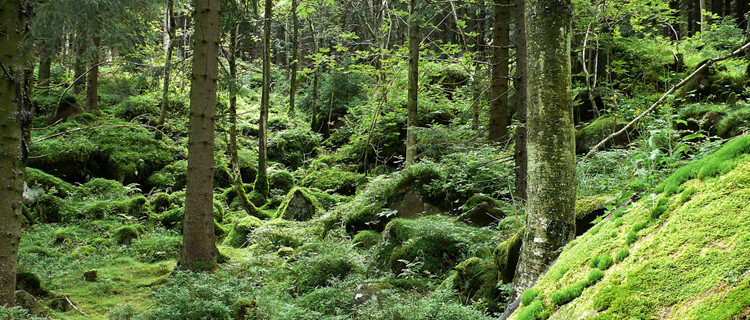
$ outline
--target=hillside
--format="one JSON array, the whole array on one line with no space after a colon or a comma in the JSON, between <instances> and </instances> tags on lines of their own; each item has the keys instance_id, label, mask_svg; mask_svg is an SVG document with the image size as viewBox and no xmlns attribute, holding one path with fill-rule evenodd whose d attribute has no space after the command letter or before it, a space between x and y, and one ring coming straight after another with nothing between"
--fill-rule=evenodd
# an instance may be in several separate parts
<instances>
[{"instance_id":1,"label":"hillside","mask_svg":"<svg viewBox=\"0 0 750 320\"><path fill-rule=\"evenodd\" d=\"M750 200L750 138L743 136L732 141L714 154L681 168L653 193L648 194L638 201L614 212L586 233L565 247L557 261L533 288L523 294L523 305L511 319L608 319L742 319L750 315L750 237L747 233L750 227L748 204Z\"/></svg>"}]
</instances>

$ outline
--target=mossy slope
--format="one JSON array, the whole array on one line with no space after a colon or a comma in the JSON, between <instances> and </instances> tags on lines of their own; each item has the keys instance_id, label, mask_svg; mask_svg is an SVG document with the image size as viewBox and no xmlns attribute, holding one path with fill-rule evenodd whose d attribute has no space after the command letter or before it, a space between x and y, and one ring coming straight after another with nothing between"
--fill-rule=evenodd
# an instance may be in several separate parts
<instances>
[{"instance_id":1,"label":"mossy slope","mask_svg":"<svg viewBox=\"0 0 750 320\"><path fill-rule=\"evenodd\" d=\"M750 303L750 243L750 212L746 209L750 200L750 163L743 152L734 152L749 141L746 136L729 143L716 153L686 167L693 175L703 179L686 180L684 170L678 171L666 184L673 184L673 192L648 196L625 209L623 214L615 214L611 220L606 220L569 244L556 262L535 288L539 293L528 308L521 307L511 319L531 319L542 313L530 312L532 307L539 309L539 301L550 313L549 319L728 319L744 315ZM614 264L604 271L603 277L581 291L568 302L555 301L562 305L556 306L554 297L587 277L596 266L590 261L603 256L615 256ZM695 174L704 170L712 171L718 162L723 169L707 175ZM654 215L655 207L667 207L661 215ZM677 193L684 188L691 191L687 198Z\"/></svg>"}]
</instances>

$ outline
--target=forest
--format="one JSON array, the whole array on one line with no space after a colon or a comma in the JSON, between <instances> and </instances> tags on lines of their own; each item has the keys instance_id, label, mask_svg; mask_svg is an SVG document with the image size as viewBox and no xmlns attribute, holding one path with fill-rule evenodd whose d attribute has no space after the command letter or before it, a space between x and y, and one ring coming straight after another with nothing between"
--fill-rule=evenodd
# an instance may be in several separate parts
<instances>
[{"instance_id":1,"label":"forest","mask_svg":"<svg viewBox=\"0 0 750 320\"><path fill-rule=\"evenodd\" d=\"M749 319L750 311L750 3L744 0L49 0L0 0L0 320L41 319L181 320L186 319L367 319L371 320L556 319Z\"/></svg>"}]
</instances>

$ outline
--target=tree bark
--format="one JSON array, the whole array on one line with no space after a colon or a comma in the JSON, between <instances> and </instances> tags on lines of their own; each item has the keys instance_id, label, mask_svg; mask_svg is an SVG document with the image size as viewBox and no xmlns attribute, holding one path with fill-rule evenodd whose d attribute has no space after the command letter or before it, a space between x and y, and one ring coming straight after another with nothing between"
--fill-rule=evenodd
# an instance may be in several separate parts
<instances>
[{"instance_id":1,"label":"tree bark","mask_svg":"<svg viewBox=\"0 0 750 320\"><path fill-rule=\"evenodd\" d=\"M517 198L527 200L527 156L526 143L527 135L526 131L527 119L526 92L526 75L527 71L526 54L526 35L524 13L525 0L516 0L516 70L514 81L516 92L515 106L518 123L515 132L514 161L515 161L515 194Z\"/></svg>"},{"instance_id":2,"label":"tree bark","mask_svg":"<svg viewBox=\"0 0 750 320\"><path fill-rule=\"evenodd\" d=\"M263 60L262 71L263 75L259 127L259 133L258 172L254 186L255 191L267 197L269 193L269 185L267 173L267 127L270 92L270 44L272 13L272 8L273 4L272 0L265 0L264 26L263 43Z\"/></svg>"},{"instance_id":3,"label":"tree bark","mask_svg":"<svg viewBox=\"0 0 750 320\"><path fill-rule=\"evenodd\" d=\"M495 0L494 11L493 48L491 79L491 90L489 116L489 133L488 137L490 141L498 141L506 138L508 131L508 87L509 65L509 52L510 0Z\"/></svg>"},{"instance_id":4,"label":"tree bark","mask_svg":"<svg viewBox=\"0 0 750 320\"><path fill-rule=\"evenodd\" d=\"M706 0L698 0L699 4L699 6L700 28L699 28L701 35L702 38L704 34L706 29L707 24L710 23L708 17L706 13L707 8L706 5Z\"/></svg>"},{"instance_id":5,"label":"tree bark","mask_svg":"<svg viewBox=\"0 0 750 320\"><path fill-rule=\"evenodd\" d=\"M29 132L31 120L31 105L32 69L27 63L30 57L23 57L20 48L26 29L26 21L31 12L29 2L20 0L0 1L0 30L6 31L0 39L0 63L4 71L0 73L0 142L0 180L2 184L0 195L2 202L0 206L0 237L3 243L0 247L0 306L12 307L15 302L15 292L18 250L21 236L22 205L26 162L28 155Z\"/></svg>"},{"instance_id":6,"label":"tree bark","mask_svg":"<svg viewBox=\"0 0 750 320\"><path fill-rule=\"evenodd\" d=\"M98 90L99 68L99 54L100 38L99 34L95 34L92 39L93 40L94 48L91 61L92 65L88 74L87 82L86 107L86 111L90 112L98 110Z\"/></svg>"},{"instance_id":7,"label":"tree bark","mask_svg":"<svg viewBox=\"0 0 750 320\"><path fill-rule=\"evenodd\" d=\"M214 147L214 125L218 70L220 0L195 0L195 21L194 48L191 87L188 147L188 169L185 210L183 233L182 266L192 270L207 270L215 267L218 251L215 244L214 235L213 191Z\"/></svg>"},{"instance_id":8,"label":"tree bark","mask_svg":"<svg viewBox=\"0 0 750 320\"><path fill-rule=\"evenodd\" d=\"M575 158L575 135L571 102L570 50L572 5L570 0L526 0L525 15L527 62L527 118L528 132L534 133L527 136L528 165L528 186L527 219L522 248L515 276L515 294L519 295L534 283L538 277L559 254L558 250L571 240L575 234L576 165Z\"/></svg>"},{"instance_id":9,"label":"tree bark","mask_svg":"<svg viewBox=\"0 0 750 320\"><path fill-rule=\"evenodd\" d=\"M746 14L748 13L748 3L744 0L736 0L736 16L739 26L740 29L746 29L748 25L748 18Z\"/></svg>"},{"instance_id":10,"label":"tree bark","mask_svg":"<svg viewBox=\"0 0 750 320\"><path fill-rule=\"evenodd\" d=\"M46 52L47 48L43 48L39 51L41 51L41 55L39 65L37 84L41 86L45 86L49 84L49 79L51 75L51 65L52 59L50 55Z\"/></svg>"},{"instance_id":11,"label":"tree bark","mask_svg":"<svg viewBox=\"0 0 750 320\"><path fill-rule=\"evenodd\" d=\"M319 69L319 62L317 56L319 52L319 44L315 33L316 33L312 20L308 19L308 21L311 31L311 36L313 44L314 49L313 56L315 56L314 67L313 82L312 86L311 109L311 129L313 132L320 133L320 128L317 124L317 116L319 111L317 106L318 96L319 77L320 73Z\"/></svg>"},{"instance_id":12,"label":"tree bark","mask_svg":"<svg viewBox=\"0 0 750 320\"><path fill-rule=\"evenodd\" d=\"M162 90L162 97L160 107L160 115L157 123L157 127L163 127L169 107L169 89L171 78L171 62L174 48L173 41L176 30L176 25L174 22L172 17L173 13L173 0L168 0L165 15L165 23L170 24L165 27L165 33L164 37L166 40L164 44L165 46L165 53L164 74Z\"/></svg>"},{"instance_id":13,"label":"tree bark","mask_svg":"<svg viewBox=\"0 0 750 320\"><path fill-rule=\"evenodd\" d=\"M299 26L297 14L297 0L292 0L292 5L291 12L293 33L292 34L292 53L290 69L291 68L289 96L289 106L288 113L290 118L295 117L295 99L297 88L297 76L299 57L299 45L298 41L299 35Z\"/></svg>"},{"instance_id":14,"label":"tree bark","mask_svg":"<svg viewBox=\"0 0 750 320\"><path fill-rule=\"evenodd\" d=\"M417 140L415 129L418 125L418 84L419 50L421 39L420 28L418 14L419 13L418 0L410 0L409 5L409 59L408 82L407 105L407 132L406 155L406 164L409 165L415 163L416 153L415 147Z\"/></svg>"},{"instance_id":15,"label":"tree bark","mask_svg":"<svg viewBox=\"0 0 750 320\"><path fill-rule=\"evenodd\" d=\"M85 37L81 34L77 34L74 40L75 49L74 72L74 80L73 93L78 94L82 92L84 88L85 78L85 66L83 58L86 50L85 43Z\"/></svg>"}]
</instances>

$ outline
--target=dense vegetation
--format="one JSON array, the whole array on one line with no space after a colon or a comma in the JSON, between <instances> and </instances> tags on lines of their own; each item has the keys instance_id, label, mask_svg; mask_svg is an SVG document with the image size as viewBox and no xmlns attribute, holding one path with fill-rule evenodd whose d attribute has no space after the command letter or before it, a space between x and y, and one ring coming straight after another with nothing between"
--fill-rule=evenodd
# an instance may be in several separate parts
<instances>
[{"instance_id":1,"label":"dense vegetation","mask_svg":"<svg viewBox=\"0 0 750 320\"><path fill-rule=\"evenodd\" d=\"M191 103L196 4L185 1L36 1L20 1L34 6L23 46L34 56L31 124L21 214L23 232L18 251L15 306L0 306L0 319L491 319L507 312L511 319L729 319L747 317L750 304L750 239L747 204L750 166L750 52L731 53L749 41L745 0L681 1L572 1L571 98L575 124L576 182L575 235L535 286L522 292L515 306L514 278L527 225L526 190L520 188L518 144L527 124L518 49L519 34L523 1L404 2L372 1L222 1L213 145L212 181L199 181L213 190L213 200L203 204L212 210L217 264L200 270L184 264L183 237L188 209L189 146ZM419 24L418 74L410 74L409 24ZM263 47L263 25L271 20L269 46ZM406 110L415 96L418 106L413 120ZM506 30L507 54L496 48ZM664 93L690 75L689 81L663 98ZM499 79L505 79L505 91L496 91ZM624 128L597 150L598 143ZM503 75L492 68L504 62ZM414 80L418 90L409 94Z\"/></svg>"}]
</instances>

